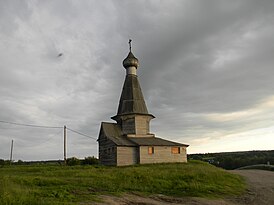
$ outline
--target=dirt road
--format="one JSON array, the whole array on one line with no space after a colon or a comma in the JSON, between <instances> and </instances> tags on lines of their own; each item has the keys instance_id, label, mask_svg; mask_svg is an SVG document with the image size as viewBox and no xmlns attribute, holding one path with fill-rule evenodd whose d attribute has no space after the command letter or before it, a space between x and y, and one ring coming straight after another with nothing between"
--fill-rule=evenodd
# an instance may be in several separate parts
<instances>
[{"instance_id":1,"label":"dirt road","mask_svg":"<svg viewBox=\"0 0 274 205\"><path fill-rule=\"evenodd\" d=\"M235 173L241 175L245 177L249 186L248 191L244 196L235 199L234 203L237 204L242 204L263 205L274 205L274 172L269 171L257 170L235 170L230 172Z\"/></svg>"},{"instance_id":2,"label":"dirt road","mask_svg":"<svg viewBox=\"0 0 274 205\"><path fill-rule=\"evenodd\" d=\"M188 197L190 198L180 198L168 197L163 195L159 195L147 197L137 195L127 194L121 197L107 196L100 196L105 201L102 203L98 203L96 204L117 205L174 205L178 204L197 205L247 205L245 204L254 205L274 205L274 172L258 170L233 170L232 173L238 174L243 176L246 178L248 185L248 189L246 194L242 196L234 198L223 199L217 200L213 200L198 198Z\"/></svg>"}]
</instances>

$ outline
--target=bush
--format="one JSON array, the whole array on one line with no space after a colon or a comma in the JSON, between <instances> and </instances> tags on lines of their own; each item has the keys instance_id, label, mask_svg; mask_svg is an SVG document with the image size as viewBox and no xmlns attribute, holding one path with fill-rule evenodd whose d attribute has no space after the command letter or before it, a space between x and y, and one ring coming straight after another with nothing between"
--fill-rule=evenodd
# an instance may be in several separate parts
<instances>
[{"instance_id":1,"label":"bush","mask_svg":"<svg viewBox=\"0 0 274 205\"><path fill-rule=\"evenodd\" d=\"M91 165L98 164L98 159L93 156L91 157L90 155L89 157L85 157L85 159L84 159L82 164L85 165Z\"/></svg>"},{"instance_id":2,"label":"bush","mask_svg":"<svg viewBox=\"0 0 274 205\"><path fill-rule=\"evenodd\" d=\"M67 162L67 165L72 166L80 165L81 163L81 161L75 157L71 157L73 158L68 158L66 162Z\"/></svg>"},{"instance_id":3,"label":"bush","mask_svg":"<svg viewBox=\"0 0 274 205\"><path fill-rule=\"evenodd\" d=\"M24 161L20 160L19 160L15 163L18 165L24 165Z\"/></svg>"},{"instance_id":4,"label":"bush","mask_svg":"<svg viewBox=\"0 0 274 205\"><path fill-rule=\"evenodd\" d=\"M4 159L0 159L0 166L4 166L5 164L5 160Z\"/></svg>"}]
</instances>

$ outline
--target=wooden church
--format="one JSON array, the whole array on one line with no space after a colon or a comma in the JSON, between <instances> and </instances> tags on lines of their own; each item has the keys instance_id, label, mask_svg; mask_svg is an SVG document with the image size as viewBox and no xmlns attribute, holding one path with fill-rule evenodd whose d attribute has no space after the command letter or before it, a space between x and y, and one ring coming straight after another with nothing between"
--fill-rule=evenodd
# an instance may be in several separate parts
<instances>
[{"instance_id":1,"label":"wooden church","mask_svg":"<svg viewBox=\"0 0 274 205\"><path fill-rule=\"evenodd\" d=\"M186 149L188 145L175 142L156 137L154 134L150 133L150 120L156 117L148 112L145 102L138 79L137 73L137 69L139 65L138 59L133 54L131 51L131 40L130 43L130 51L128 55L123 61L123 65L126 70L126 75L119 103L117 114L110 118L116 121L116 123L103 122L102 121L98 139L99 147L99 160L102 165L112 165L121 166L137 164L156 163L183 162L187 162L187 158Z\"/></svg>"}]
</instances>

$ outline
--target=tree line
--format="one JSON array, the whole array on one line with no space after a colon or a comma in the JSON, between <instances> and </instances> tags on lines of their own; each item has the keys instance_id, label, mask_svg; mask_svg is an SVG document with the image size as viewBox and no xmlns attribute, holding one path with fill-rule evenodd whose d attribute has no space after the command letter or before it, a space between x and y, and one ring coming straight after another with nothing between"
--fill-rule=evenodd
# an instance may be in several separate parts
<instances>
[{"instance_id":1,"label":"tree line","mask_svg":"<svg viewBox=\"0 0 274 205\"><path fill-rule=\"evenodd\" d=\"M0 159L0 166L13 165L46 165L62 165L64 164L64 160L56 160L38 161L24 161L20 160L16 161L12 161L12 162L9 160ZM99 163L97 158L93 156L88 156L83 159L79 159L75 157L68 158L65 163L69 166L84 165L95 165Z\"/></svg>"},{"instance_id":2,"label":"tree line","mask_svg":"<svg viewBox=\"0 0 274 205\"><path fill-rule=\"evenodd\" d=\"M218 167L219 167L230 170L235 169L246 166L252 165L263 164L274 165L274 150L269 150L271 151L256 151L234 152L213 153L197 154L190 154L188 155L188 159L199 160L205 161Z\"/></svg>"}]
</instances>

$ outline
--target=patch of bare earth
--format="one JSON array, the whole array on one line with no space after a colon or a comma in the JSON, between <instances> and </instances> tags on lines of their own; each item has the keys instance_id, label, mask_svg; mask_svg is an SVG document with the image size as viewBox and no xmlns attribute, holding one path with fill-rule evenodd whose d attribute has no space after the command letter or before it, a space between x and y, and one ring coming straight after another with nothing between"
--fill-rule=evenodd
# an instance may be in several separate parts
<instances>
[{"instance_id":1,"label":"patch of bare earth","mask_svg":"<svg viewBox=\"0 0 274 205\"><path fill-rule=\"evenodd\" d=\"M230 205L233 203L222 200L211 200L199 198L190 197L178 198L161 195L155 195L147 197L145 197L137 195L130 194L126 194L121 197L109 196L100 196L103 201L102 203L94 203L97 205L103 205L101 204L108 205L176 205L180 204L197 205L201 204L204 205Z\"/></svg>"},{"instance_id":2,"label":"patch of bare earth","mask_svg":"<svg viewBox=\"0 0 274 205\"><path fill-rule=\"evenodd\" d=\"M105 195L100 196L103 202L92 203L90 204L103 205L173 205L177 204L196 205L243 205L247 204L256 205L274 205L274 172L258 170L233 170L232 173L238 174L244 176L246 179L248 184L248 188L247 192L243 195L238 197L232 198L214 200L201 198L189 197L184 197L180 198L172 197L161 195L154 195L147 197L142 196L134 194L125 194L121 197Z\"/></svg>"},{"instance_id":3,"label":"patch of bare earth","mask_svg":"<svg viewBox=\"0 0 274 205\"><path fill-rule=\"evenodd\" d=\"M241 175L245 177L249 186L246 194L240 197L234 198L232 201L236 204L240 204L261 205L274 205L274 172L261 170L234 170L230 172Z\"/></svg>"}]
</instances>

